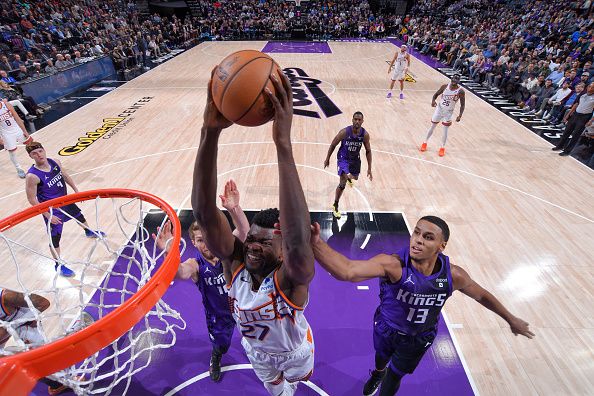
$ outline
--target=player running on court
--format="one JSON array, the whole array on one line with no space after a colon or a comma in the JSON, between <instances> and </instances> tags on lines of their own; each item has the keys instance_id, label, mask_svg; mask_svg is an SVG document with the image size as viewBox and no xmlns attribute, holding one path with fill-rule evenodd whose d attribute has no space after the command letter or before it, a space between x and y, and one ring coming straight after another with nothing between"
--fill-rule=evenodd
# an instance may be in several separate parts
<instances>
[{"instance_id":1,"label":"player running on court","mask_svg":"<svg viewBox=\"0 0 594 396\"><path fill-rule=\"evenodd\" d=\"M21 167L16 157L17 143L29 143L32 139L29 135L22 120L11 104L6 99L0 100L0 136L5 149L8 151L10 160L15 167L17 174L20 178L25 178L26 174L24 170Z\"/></svg>"},{"instance_id":2,"label":"player running on court","mask_svg":"<svg viewBox=\"0 0 594 396\"><path fill-rule=\"evenodd\" d=\"M311 330L303 312L309 300L309 285L314 275L314 260L310 242L310 217L293 156L290 134L293 115L291 85L283 73L280 80L273 75L271 79L275 87L276 96L266 89L275 111L272 129L278 159L280 216L286 229L282 237L274 234L274 225L279 220L279 211L275 209L262 210L254 218L246 240L242 242L232 235L228 221L216 205L217 159L219 137L222 130L233 124L221 115L214 105L209 88L200 145L195 165L192 204L195 217L203 233L208 249L217 257L223 259L223 269L234 317L243 336L242 344L257 376L271 395L293 396L299 382L307 380L313 372L314 358L314 345Z\"/></svg>"},{"instance_id":3,"label":"player running on court","mask_svg":"<svg viewBox=\"0 0 594 396\"><path fill-rule=\"evenodd\" d=\"M346 185L353 186L353 180L358 180L361 166L360 152L363 145L365 146L367 162L367 176L373 181L372 170L372 156L370 144L370 134L361 126L364 120L363 115L359 110L353 114L352 125L342 129L334 138L328 150L326 158L324 162L324 168L328 167L331 155L338 144L340 143L340 147L337 154L337 164L338 174L340 178L339 183L335 191L335 200L332 206L332 211L335 218L340 218L341 214L338 207L339 202Z\"/></svg>"},{"instance_id":4,"label":"player running on court","mask_svg":"<svg viewBox=\"0 0 594 396\"><path fill-rule=\"evenodd\" d=\"M455 122L460 122L463 113L465 109L465 92L460 85L460 74L455 74L451 79L451 83L442 85L433 96L431 105L436 108L431 120L432 124L427 133L426 140L421 144L420 151L423 152L427 150L427 143L438 123L442 121L443 131L442 143L439 151L439 156L445 156L445 147L447 140L449 127L452 123L452 119L456 103L460 100L460 112ZM440 94L441 96L439 102L435 102Z\"/></svg>"}]
</instances>

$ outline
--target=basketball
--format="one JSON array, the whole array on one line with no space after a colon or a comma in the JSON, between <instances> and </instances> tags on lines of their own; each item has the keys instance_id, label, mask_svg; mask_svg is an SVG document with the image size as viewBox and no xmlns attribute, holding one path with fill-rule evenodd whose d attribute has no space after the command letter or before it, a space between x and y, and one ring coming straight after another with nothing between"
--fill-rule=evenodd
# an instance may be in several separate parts
<instances>
[{"instance_id":1,"label":"basketball","mask_svg":"<svg viewBox=\"0 0 594 396\"><path fill-rule=\"evenodd\" d=\"M280 68L271 57L259 51L253 50L242 50L227 56L217 67L212 80L211 93L216 106L226 119L243 126L256 126L263 125L274 117L274 108L265 91L266 86L275 94L275 90L270 77L274 72L280 82Z\"/></svg>"}]
</instances>

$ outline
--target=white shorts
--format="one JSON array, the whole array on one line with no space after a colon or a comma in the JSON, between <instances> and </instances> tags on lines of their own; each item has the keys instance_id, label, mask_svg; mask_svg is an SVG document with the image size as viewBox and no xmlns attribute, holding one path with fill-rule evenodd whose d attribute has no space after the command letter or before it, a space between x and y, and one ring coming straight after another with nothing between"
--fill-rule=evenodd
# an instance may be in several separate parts
<instances>
[{"instance_id":1,"label":"white shorts","mask_svg":"<svg viewBox=\"0 0 594 396\"><path fill-rule=\"evenodd\" d=\"M438 106L437 106L431 119L432 123L437 123L441 122L445 124L451 123L449 124L451 124L454 111L452 108L452 110L444 109Z\"/></svg>"},{"instance_id":2,"label":"white shorts","mask_svg":"<svg viewBox=\"0 0 594 396\"><path fill-rule=\"evenodd\" d=\"M1 133L1 134L3 142L4 148L9 151L15 150L17 148L17 144L22 143L24 143L26 139L25 138L22 132L12 133L3 133L5 132Z\"/></svg>"},{"instance_id":3,"label":"white shorts","mask_svg":"<svg viewBox=\"0 0 594 396\"><path fill-rule=\"evenodd\" d=\"M282 377L291 383L308 379L313 371L314 363L314 345L313 340L308 342L307 336L303 343L300 347L293 351L281 354L272 354L254 349L245 338L242 338L242 344L257 376L264 383L272 383L278 380Z\"/></svg>"},{"instance_id":4,"label":"white shorts","mask_svg":"<svg viewBox=\"0 0 594 396\"><path fill-rule=\"evenodd\" d=\"M19 308L19 309L15 316L11 318L10 322L14 322L14 329L19 337L25 344L29 344L37 346L45 343L43 336L37 326L34 313L31 309L25 308Z\"/></svg>"},{"instance_id":5,"label":"white shorts","mask_svg":"<svg viewBox=\"0 0 594 396\"><path fill-rule=\"evenodd\" d=\"M394 81L398 80L399 81L404 80L406 76L405 69L401 69L395 68L393 72L392 77L391 79Z\"/></svg>"}]
</instances>

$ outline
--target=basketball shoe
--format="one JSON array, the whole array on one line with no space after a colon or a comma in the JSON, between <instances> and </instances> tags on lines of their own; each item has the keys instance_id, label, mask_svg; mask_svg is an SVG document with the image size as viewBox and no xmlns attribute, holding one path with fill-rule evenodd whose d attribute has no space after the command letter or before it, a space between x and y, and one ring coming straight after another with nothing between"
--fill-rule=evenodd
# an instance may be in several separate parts
<instances>
[{"instance_id":1,"label":"basketball shoe","mask_svg":"<svg viewBox=\"0 0 594 396\"><path fill-rule=\"evenodd\" d=\"M334 204L333 204L331 208L332 208L332 213L335 218L340 219L341 215L340 211L338 210L338 206Z\"/></svg>"},{"instance_id":2,"label":"basketball shoe","mask_svg":"<svg viewBox=\"0 0 594 396\"><path fill-rule=\"evenodd\" d=\"M423 152L427 150L427 142L423 142L420 148L420 151Z\"/></svg>"},{"instance_id":3,"label":"basketball shoe","mask_svg":"<svg viewBox=\"0 0 594 396\"><path fill-rule=\"evenodd\" d=\"M443 147L442 146L439 150L439 156L442 157L445 155L445 148Z\"/></svg>"},{"instance_id":4,"label":"basketball shoe","mask_svg":"<svg viewBox=\"0 0 594 396\"><path fill-rule=\"evenodd\" d=\"M388 92L388 95L387 93L386 98L388 98L388 99L392 97L392 92Z\"/></svg>"},{"instance_id":5,"label":"basketball shoe","mask_svg":"<svg viewBox=\"0 0 594 396\"><path fill-rule=\"evenodd\" d=\"M382 370L384 371L370 370L370 377L364 385L363 392L363 396L369 396L375 394L385 375L386 369Z\"/></svg>"},{"instance_id":6,"label":"basketball shoe","mask_svg":"<svg viewBox=\"0 0 594 396\"><path fill-rule=\"evenodd\" d=\"M209 370L209 375L211 379L215 382L219 382L221 379L221 368L220 363L222 356L221 354L216 352L213 349L211 356Z\"/></svg>"}]
</instances>

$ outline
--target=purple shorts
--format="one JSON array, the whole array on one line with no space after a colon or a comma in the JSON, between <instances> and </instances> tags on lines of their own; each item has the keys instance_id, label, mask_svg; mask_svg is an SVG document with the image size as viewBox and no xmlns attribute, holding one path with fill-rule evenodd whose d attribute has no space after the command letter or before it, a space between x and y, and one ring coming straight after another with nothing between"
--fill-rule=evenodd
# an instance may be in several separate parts
<instances>
[{"instance_id":1,"label":"purple shorts","mask_svg":"<svg viewBox=\"0 0 594 396\"><path fill-rule=\"evenodd\" d=\"M358 161L338 160L337 165L337 171L339 176L343 174L350 174L354 176L358 176L360 172L361 163L362 162Z\"/></svg>"},{"instance_id":2,"label":"purple shorts","mask_svg":"<svg viewBox=\"0 0 594 396\"><path fill-rule=\"evenodd\" d=\"M83 222L85 221L80 209L76 204L69 204L71 205L64 206L60 208L54 208L52 212L55 217L59 218L63 222L60 224L51 224L50 227L51 232L51 236L55 236L61 234L63 229L63 224L72 219L73 218ZM48 219L44 216L42 216L47 227Z\"/></svg>"},{"instance_id":3,"label":"purple shorts","mask_svg":"<svg viewBox=\"0 0 594 396\"><path fill-rule=\"evenodd\" d=\"M377 354L390 361L389 366L395 372L401 375L408 374L412 374L426 352L432 344L435 337L435 333L431 333L413 336L408 335L393 328L376 316L374 323L374 334L373 332L374 347Z\"/></svg>"},{"instance_id":4,"label":"purple shorts","mask_svg":"<svg viewBox=\"0 0 594 396\"><path fill-rule=\"evenodd\" d=\"M222 316L207 315L206 319L209 336L213 349L218 351L219 353L223 354L227 352L231 343L233 332L236 324L231 315L227 316Z\"/></svg>"}]
</instances>

